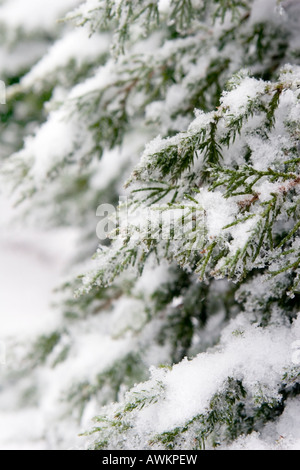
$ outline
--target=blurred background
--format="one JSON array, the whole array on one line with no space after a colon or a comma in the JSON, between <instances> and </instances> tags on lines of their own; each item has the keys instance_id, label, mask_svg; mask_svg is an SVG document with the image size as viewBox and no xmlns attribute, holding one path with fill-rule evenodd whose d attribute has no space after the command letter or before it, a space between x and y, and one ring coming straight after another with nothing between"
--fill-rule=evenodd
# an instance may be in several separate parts
<instances>
[{"instance_id":1,"label":"blurred background","mask_svg":"<svg viewBox=\"0 0 300 470\"><path fill-rule=\"evenodd\" d=\"M18 369L18 364L14 364L14 358L18 358L17 345L31 343L37 335L41 335L54 328L58 319L58 314L52 304L53 298L53 289L57 287L74 252L75 242L77 234L75 229L44 229L36 223L26 225L24 218L24 210L14 207L14 202L5 187L7 182L2 179L0 186L0 340L3 352L5 347L6 364L0 364L0 449L43 449L47 446L42 439L41 419L36 408L20 411L16 403L12 388L3 387L4 376L7 384L7 376L9 368ZM5 83L6 88L17 84L22 76L46 53L65 28L58 20L68 11L80 3L78 0L53 0L49 1L33 0L0 0L0 80ZM32 98L25 103L20 99L16 99L13 106L0 104L0 167L4 164L7 157L21 148L24 136L36 127L40 118L43 103L48 97L36 99Z\"/></svg>"},{"instance_id":2,"label":"blurred background","mask_svg":"<svg viewBox=\"0 0 300 470\"><path fill-rule=\"evenodd\" d=\"M243 67L249 67L254 76L272 80L282 65L290 61L299 63L299 1L287 0L280 9L277 0L253 0L254 10L237 19L228 15L228 43L224 49L222 28L212 24L203 40L195 35L193 48L173 50L166 38L178 34L163 26L149 38L139 38L143 30L134 28L129 58L115 62L110 56L110 47L114 42L114 24L98 26L100 11L86 28L74 28L74 23L60 21L66 14L81 4L83 0L0 0L0 79L7 87L7 104L0 104L0 342L6 349L6 363L0 366L0 449L64 449L83 445L77 435L88 428L101 407L121 399L125 391L149 378L149 367L172 363L205 350L216 343L225 324L235 289L211 289L218 300L201 291L192 276L164 265L153 273L152 265L137 282L135 273L125 274L112 288L92 291L74 302L73 292L82 285L73 274L74 265L89 261L98 247L96 210L100 203L116 204L124 189L123 184L135 166L145 145L160 133L163 137L182 131L192 119L195 105L208 112L219 103L220 93L229 77ZM131 54L141 55L141 66L135 72L138 78L133 80L126 67L133 64ZM70 281L65 303L52 293L65 281ZM214 314L208 321L204 294ZM169 1L160 0L161 11L168 9ZM152 303L153 319L148 324L150 298ZM150 74L142 72L150 56ZM77 18L79 25L90 11L83 8L84 17ZM236 21L236 38L231 29L231 21ZM98 6L98 0L90 0L89 5ZM164 43L163 53L155 58ZM143 78L139 86L139 73Z\"/></svg>"},{"instance_id":3,"label":"blurred background","mask_svg":"<svg viewBox=\"0 0 300 470\"><path fill-rule=\"evenodd\" d=\"M46 231L25 227L17 220L15 211L11 206L11 202L0 195L0 222L1 226L0 241L0 340L6 347L6 353L10 363L13 357L17 355L16 345L24 344L33 342L37 335L41 335L55 328L59 316L52 304L53 300L53 291L58 285L73 254L76 236L75 230L68 230ZM1 450L10 449L32 449L34 445L38 450L47 448L46 443L40 441L41 431L41 417L38 408L20 411L16 405L12 389L1 394L1 382L0 384L0 446ZM0 380L7 371L11 364L0 365ZM18 364L12 364L13 369L18 369Z\"/></svg>"}]
</instances>

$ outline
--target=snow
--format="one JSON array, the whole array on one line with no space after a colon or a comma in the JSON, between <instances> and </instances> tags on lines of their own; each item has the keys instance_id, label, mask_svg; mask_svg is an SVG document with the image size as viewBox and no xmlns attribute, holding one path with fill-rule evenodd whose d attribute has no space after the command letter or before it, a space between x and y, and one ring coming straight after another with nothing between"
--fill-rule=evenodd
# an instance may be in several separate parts
<instances>
[{"instance_id":1,"label":"snow","mask_svg":"<svg viewBox=\"0 0 300 470\"><path fill-rule=\"evenodd\" d=\"M204 128L205 129L212 121L213 117L215 113L214 112L208 113L204 113L203 111L199 110L195 110L196 119L190 124L189 128L189 132L194 133L198 132L199 131Z\"/></svg>"},{"instance_id":2,"label":"snow","mask_svg":"<svg viewBox=\"0 0 300 470\"><path fill-rule=\"evenodd\" d=\"M11 28L16 29L21 27L28 33L40 29L51 31L56 27L57 20L62 18L68 10L73 8L80 3L81 0L54 0L25 0L8 0L0 8L0 15L1 21L7 24ZM27 21L23 21L25 17ZM47 14L44 13L46 9Z\"/></svg>"},{"instance_id":3,"label":"snow","mask_svg":"<svg viewBox=\"0 0 300 470\"><path fill-rule=\"evenodd\" d=\"M3 374L9 373L11 368L15 370L22 366L14 361L11 365L12 358L18 357L18 351L21 344L27 345L35 339L36 335L47 333L57 326L59 319L59 313L51 307L53 299L53 290L58 286L66 267L74 253L75 242L78 235L72 230L58 230L51 232L46 232L41 229L25 228L21 220L15 221L17 215L10 206L10 202L1 197L0 202L0 222L1 226L0 245L1 256L0 275L1 294L0 299L0 316L1 320L0 339L6 346L6 356L8 361L4 367L0 365L0 375L3 385ZM11 386L8 395L3 394L0 388L0 448L10 450L42 450L47 447L44 440L44 419L38 408L19 410L15 404L15 389Z\"/></svg>"},{"instance_id":4,"label":"snow","mask_svg":"<svg viewBox=\"0 0 300 470\"><path fill-rule=\"evenodd\" d=\"M237 211L237 206L235 202L229 202L225 200L221 192L217 191L213 192L208 191L207 189L203 189L196 197L200 206L203 207L205 214L205 224L208 238L213 239L221 235L224 227L230 224L234 221L234 217Z\"/></svg>"},{"instance_id":5,"label":"snow","mask_svg":"<svg viewBox=\"0 0 300 470\"><path fill-rule=\"evenodd\" d=\"M295 338L299 336L300 316L293 324L291 328L285 328L281 325L276 325L263 329L252 323L246 315L241 314L231 322L223 332L220 344L214 351L203 353L191 360L186 359L173 367L170 371L152 368L152 380L147 384L138 385L133 392L138 393L142 390L154 391L158 383L163 385L163 389L157 401L140 410L136 417L135 432L139 433L143 442L150 439L152 433L158 434L173 430L184 425L195 417L208 412L210 401L216 393L222 392L229 377L242 381L247 393L264 402L279 398L278 391L278 386L286 369L290 366L292 358L292 350L291 345ZM269 448L276 447L276 442L283 435L285 439L293 439L286 447L299 446L299 400L291 402L279 420L267 444L260 441L258 433L233 443L233 448ZM132 434L129 446L134 447L135 438ZM268 424L264 432L268 434Z\"/></svg>"},{"instance_id":6,"label":"snow","mask_svg":"<svg viewBox=\"0 0 300 470\"><path fill-rule=\"evenodd\" d=\"M131 330L137 332L143 328L147 322L147 315L144 309L144 305L143 301L135 299L123 297L122 301L117 302L115 306L114 313L113 329L115 338L116 337L123 335L127 330Z\"/></svg>"},{"instance_id":7,"label":"snow","mask_svg":"<svg viewBox=\"0 0 300 470\"><path fill-rule=\"evenodd\" d=\"M58 69L67 66L71 60L75 60L75 65L78 69L84 64L94 60L109 49L109 35L93 35L91 38L85 29L76 29L73 31L69 32L61 39L57 41L43 57L39 63L33 67L29 73L22 78L21 85L27 87L40 85L39 80L46 80L48 74L53 74Z\"/></svg>"},{"instance_id":8,"label":"snow","mask_svg":"<svg viewBox=\"0 0 300 470\"><path fill-rule=\"evenodd\" d=\"M229 446L224 448L224 450L300 450L300 402L296 399L289 399L283 413L275 423L270 423L262 433L255 432L246 437L247 436L242 436Z\"/></svg>"},{"instance_id":9,"label":"snow","mask_svg":"<svg viewBox=\"0 0 300 470\"><path fill-rule=\"evenodd\" d=\"M160 12L163 13L167 13L169 11L171 4L171 0L159 0L159 3L158 7Z\"/></svg>"},{"instance_id":10,"label":"snow","mask_svg":"<svg viewBox=\"0 0 300 470\"><path fill-rule=\"evenodd\" d=\"M70 99L77 99L80 97L87 95L91 93L97 92L102 89L104 89L110 85L116 77L115 74L115 70L113 61L109 61L105 66L99 68L97 72L95 73L93 77L78 85L74 87L70 94Z\"/></svg>"},{"instance_id":11,"label":"snow","mask_svg":"<svg viewBox=\"0 0 300 470\"><path fill-rule=\"evenodd\" d=\"M69 245L69 235L65 237L61 234L54 235L29 233L20 237L17 233L13 236L10 232L9 236L1 234L0 240L1 248L1 258L0 279L1 289L0 308L2 321L1 326L1 336L34 335L38 330L50 328L53 323L53 313L50 308L51 291L56 287L55 279L58 279L60 270ZM18 295L11 295L14 285ZM58 250L53 249L59 246ZM51 244L53 252L51 254Z\"/></svg>"},{"instance_id":12,"label":"snow","mask_svg":"<svg viewBox=\"0 0 300 470\"><path fill-rule=\"evenodd\" d=\"M44 429L43 420L39 412L35 409L21 410L17 413L3 411L0 406L0 446L1 450L46 450L45 442L42 437L46 430Z\"/></svg>"},{"instance_id":13,"label":"snow","mask_svg":"<svg viewBox=\"0 0 300 470\"><path fill-rule=\"evenodd\" d=\"M84 17L88 16L92 11L97 9L99 6L99 0L88 0L82 3L82 4L72 12L69 13L68 17L75 17L81 15Z\"/></svg>"},{"instance_id":14,"label":"snow","mask_svg":"<svg viewBox=\"0 0 300 470\"><path fill-rule=\"evenodd\" d=\"M238 87L231 91L224 93L220 103L225 107L229 107L227 108L230 109L230 115L237 116L244 114L247 107L248 103L257 98L265 92L266 87L266 83L261 80L257 80L253 78L247 77L241 83Z\"/></svg>"},{"instance_id":15,"label":"snow","mask_svg":"<svg viewBox=\"0 0 300 470\"><path fill-rule=\"evenodd\" d=\"M144 270L142 275L138 280L135 286L135 291L137 295L141 295L141 294L149 296L149 297L162 285L172 281L172 277L169 271L169 263L163 260L158 266L153 259L153 263L148 263Z\"/></svg>"},{"instance_id":16,"label":"snow","mask_svg":"<svg viewBox=\"0 0 300 470\"><path fill-rule=\"evenodd\" d=\"M254 276L237 291L235 305L218 305L219 300L233 288L227 281L212 282L215 305L206 326L200 330L196 304L190 320L197 330L187 354L194 354L170 368L158 365L174 363L173 327L172 309L180 316L182 306L197 287L195 274L188 288L183 280L177 285L177 278L164 258L167 244L169 256L180 256L187 240L181 239L157 246L157 254L149 257L139 280L135 267L122 273L104 299L95 299L80 311L81 299L66 316L51 306L53 289L58 286L73 254L78 254L77 233L73 229L48 231L26 227L16 211L14 226L7 200L3 201L0 213L1 234L0 297L1 328L0 333L0 447L26 449L85 447L85 440L75 436L90 427L90 421L108 401L149 394L150 400L141 409L128 415L129 429L122 437L124 446L148 447L152 437L184 425L200 414L206 416L214 395L224 392L229 378L243 382L249 401L256 400L257 404L279 400L284 375L297 368L300 331L300 317L281 311L271 297L269 326L261 327L260 312L280 280L276 300L287 283L287 274L270 281L265 273ZM221 52L218 39L231 24L230 14L226 15L225 22L198 24L196 17L186 37L164 41L171 31L156 33L137 43L119 59L102 60L112 42L109 35L90 34L86 28L70 31L70 25L60 27L57 20L80 4L80 0L9 0L0 3L1 22L8 28L7 43L0 47L0 73L17 73L38 61L20 82L21 90L42 92L55 85L51 102L46 104L47 121L25 139L24 149L8 160L13 168L17 161L29 170L21 189L37 190L36 196L51 206L69 187L61 188L64 175L72 184L82 170L87 189L84 195L71 193L55 210L64 214L64 203L70 208L65 218L81 226L81 234L93 247L97 244L95 213L91 214L100 194L115 199L125 172L136 163L141 148L145 148L140 168L158 184L178 184L177 198L188 208L195 203L183 198L186 191L198 202L200 245L216 240L222 257L224 246L229 248L228 259L220 258L224 263L247 243L260 218L260 214L228 229L223 229L242 215L243 197L224 198L224 185L210 191L198 174L203 170L203 155L199 153L195 166L188 169L178 182L170 175L163 182L154 160L156 154L173 146L180 153L186 138L201 137L213 121L217 127L216 138L221 139L233 118L243 117L251 103L267 99L266 92L273 85L250 77L243 71L232 80L233 89L224 93L218 110L206 113L196 109L192 125L189 96L195 83L205 108L214 109L209 99L211 89L205 80L209 71L223 56L231 63L220 77L220 87L225 83L225 76L238 71L244 60L245 45L230 40ZM276 124L262 137L259 131L264 123L259 108L244 126L234 145L224 151L224 165L235 169L245 164L245 146L251 149L250 163L258 172L281 165L296 140L290 133L300 116L299 97L299 69L287 65L281 77L284 88L275 114ZM300 448L299 417L299 400L289 398L282 416L248 436L241 436L227 448L238 449ZM178 223L182 218L182 208L171 211L167 195L162 215L157 206L129 212L132 235L128 248L143 247L144 254L150 255L147 240L150 217L154 229L165 241L170 237L170 216ZM80 165L97 145L91 127L103 117L119 111L121 100L128 89L130 96L126 105L129 129L120 148L105 149L102 160ZM128 392L125 382L112 394L109 382L99 391L99 376L131 355L142 361L146 376L151 364L151 379ZM38 335L58 331L62 337L39 367L30 366L17 380L13 373L23 371L27 363L23 356ZM237 38L247 37L251 26L271 17L274 27L284 17L287 22L292 2L281 5L286 14L279 16L276 0L255 1L249 21L245 17L245 31L237 31ZM121 236L112 247L101 248L95 266L109 279L118 263L113 255L124 246L127 234L121 228ZM288 183L270 182L267 176L256 184L257 199L249 197L249 215L254 215L260 204L268 201L274 191L283 193ZM84 14L95 29L99 28L104 1L88 0L68 17ZM155 292L170 288L169 304L157 313ZM159 0L160 13L167 16L171 6L171 0ZM16 118L27 117L25 99L16 110ZM111 404L105 411L114 419L121 404ZM184 266L192 274L199 249ZM292 240L289 256L294 261L300 244ZM52 182L53 172L64 166L63 179ZM249 64L256 49L253 40L244 62ZM82 279L89 293L93 276L92 272ZM133 27L131 40L135 41L143 30ZM10 56L10 40L20 41L19 33L25 42L15 44ZM264 254L268 264L280 268L281 261L273 261ZM61 30L63 35L49 48L49 43ZM141 107L151 125L146 131ZM9 124L8 134L14 139L14 125ZM75 84L78 70L86 77ZM134 58L134 69L131 75L128 65ZM291 41L297 44L294 24ZM77 211L88 212L77 221ZM259 257L256 267L263 268L263 259ZM175 131L180 133L170 138L162 137ZM123 3L114 0L113 9ZM272 57L266 56L266 70ZM285 218L281 225L290 229ZM146 75L139 77L146 64ZM186 438L195 439L187 430Z\"/></svg>"},{"instance_id":17,"label":"snow","mask_svg":"<svg viewBox=\"0 0 300 470\"><path fill-rule=\"evenodd\" d=\"M36 184L46 178L48 173L61 159L61 154L70 155L73 147L73 137L76 130L72 121L73 120L68 120L64 110L59 110L54 112L50 115L48 120L38 131L34 137L27 137L24 148L20 153L20 157L28 158L37 157L34 161L32 172L36 181ZM56 139L52 139L54 135Z\"/></svg>"},{"instance_id":18,"label":"snow","mask_svg":"<svg viewBox=\"0 0 300 470\"><path fill-rule=\"evenodd\" d=\"M231 254L237 253L237 250L244 248L247 242L251 236L259 220L259 216L255 216L242 223L230 228L230 232L233 239L229 244Z\"/></svg>"},{"instance_id":19,"label":"snow","mask_svg":"<svg viewBox=\"0 0 300 470\"><path fill-rule=\"evenodd\" d=\"M73 230L59 230L48 233L42 230L35 230L23 227L21 221L17 223L7 222L15 215L8 202L2 199L0 206L0 215L1 233L0 237L1 255L0 275L1 295L0 299L1 325L1 337L21 335L34 335L42 329L46 330L55 321L55 316L50 307L52 296L52 290L56 287L63 270L73 253L76 236ZM18 295L11 295L17 290Z\"/></svg>"},{"instance_id":20,"label":"snow","mask_svg":"<svg viewBox=\"0 0 300 470\"><path fill-rule=\"evenodd\" d=\"M280 10L278 10L278 0L264 0L263 2L260 0L254 0L250 20L250 24L255 24L263 22L265 20L273 19L273 21L277 19L278 23L280 20Z\"/></svg>"},{"instance_id":21,"label":"snow","mask_svg":"<svg viewBox=\"0 0 300 470\"><path fill-rule=\"evenodd\" d=\"M17 75L18 72L25 70L29 66L37 61L47 49L47 45L42 40L38 43L35 41L29 41L24 44L19 44L12 50L4 48L0 48L0 73L3 77L5 73L6 74Z\"/></svg>"}]
</instances>

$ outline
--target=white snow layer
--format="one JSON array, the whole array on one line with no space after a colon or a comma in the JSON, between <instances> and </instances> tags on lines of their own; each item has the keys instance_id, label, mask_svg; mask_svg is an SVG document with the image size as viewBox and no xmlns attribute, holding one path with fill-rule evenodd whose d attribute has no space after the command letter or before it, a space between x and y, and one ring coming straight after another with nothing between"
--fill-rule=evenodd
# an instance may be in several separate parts
<instances>
[{"instance_id":1,"label":"white snow layer","mask_svg":"<svg viewBox=\"0 0 300 470\"><path fill-rule=\"evenodd\" d=\"M50 307L53 297L53 289L58 286L65 267L74 251L76 235L73 230L61 230L47 233L41 230L27 229L20 224L13 224L12 219L16 215L11 209L8 201L0 199L0 223L1 227L0 244L1 259L0 268L0 320L0 339L1 345L6 345L6 365L0 364L0 379L3 384L3 375L9 372L10 368L17 370L22 366L12 359L13 363L9 364L10 358L18 357L18 345L31 343L35 339L36 335L51 331L58 323L58 313ZM14 389L10 388L5 393L0 386L0 448L11 450L22 449L39 450L47 447L45 440L45 424L43 414L38 407L21 410L16 407Z\"/></svg>"},{"instance_id":2,"label":"white snow layer","mask_svg":"<svg viewBox=\"0 0 300 470\"><path fill-rule=\"evenodd\" d=\"M56 25L57 20L62 18L68 11L77 6L80 2L80 0L29 0L9 0L0 6L0 14L1 22L3 22L9 27L14 29L21 28L29 33L35 30L41 29L51 31ZM44 13L46 9L47 14Z\"/></svg>"},{"instance_id":3,"label":"white snow layer","mask_svg":"<svg viewBox=\"0 0 300 470\"><path fill-rule=\"evenodd\" d=\"M172 371L168 372L165 379L166 389L166 396L164 402L150 407L139 414L140 429L152 429L159 433L174 429L200 414L205 413L213 395L222 389L224 383L229 376L242 381L247 390L255 394L259 392L256 385L261 384L265 385L264 396L269 397L277 396L277 387L281 380L285 370L292 362L292 345L300 334L300 318L296 321L291 329L284 332L283 326L271 328L265 330L249 323L243 315L232 321L223 335L222 345L219 352L201 354L191 361L186 360L175 366Z\"/></svg>"}]
</instances>

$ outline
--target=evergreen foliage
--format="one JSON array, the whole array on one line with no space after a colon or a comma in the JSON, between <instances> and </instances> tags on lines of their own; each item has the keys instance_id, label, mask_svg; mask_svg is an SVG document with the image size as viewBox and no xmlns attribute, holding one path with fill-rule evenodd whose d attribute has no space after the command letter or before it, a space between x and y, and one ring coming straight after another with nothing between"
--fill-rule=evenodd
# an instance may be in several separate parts
<instances>
[{"instance_id":1,"label":"evergreen foliage","mask_svg":"<svg viewBox=\"0 0 300 470\"><path fill-rule=\"evenodd\" d=\"M293 346L300 336L299 311L300 307L299 190L300 79L299 4L296 0L281 2L274 0L88 0L82 3L69 1L72 10L49 34L48 25L29 32L6 24L0 27L5 43L0 49L0 57L12 42L17 49L24 40L55 43L15 71L0 69L9 86L7 106L1 110L1 175L13 191L15 201L23 204L27 215L55 226L75 226L81 234L75 266L65 284L59 288L58 301L62 314L58 328L37 339L22 359L22 371L10 374L4 388L13 385L24 407L40 404L48 447L77 446L76 434L88 430L79 441L93 449L171 449L240 448L260 446L293 448L299 444L299 434L288 430L290 417L299 410L299 363L293 359ZM120 202L117 221L112 217L109 237L97 246L95 213L101 203L117 204L120 194L128 197ZM94 428L89 421L96 415Z\"/></svg>"}]
</instances>

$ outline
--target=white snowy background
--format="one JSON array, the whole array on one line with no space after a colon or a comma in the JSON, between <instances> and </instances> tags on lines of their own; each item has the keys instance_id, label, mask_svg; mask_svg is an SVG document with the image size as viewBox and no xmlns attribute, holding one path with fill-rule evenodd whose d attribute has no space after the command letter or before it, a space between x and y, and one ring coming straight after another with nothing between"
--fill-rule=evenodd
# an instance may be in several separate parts
<instances>
[{"instance_id":1,"label":"white snowy background","mask_svg":"<svg viewBox=\"0 0 300 470\"><path fill-rule=\"evenodd\" d=\"M36 225L35 229L24 226L17 210L12 209L10 202L0 194L0 342L7 347L7 358L18 356L13 349L24 343L31 344L38 335L52 331L59 322L59 312L51 305L54 299L53 290L58 286L66 271L75 249L76 233L72 230L46 231ZM6 365L0 365L0 450L9 449L43 449L54 447L49 439L49 435L43 439L46 423L52 420L45 419L45 413L51 413L54 408L47 404L47 396L42 411L38 406L22 409L17 404L13 386L4 388L2 379L12 365L9 360ZM240 439L232 445L230 449L269 449L273 448L300 449L300 406L298 401L292 399L278 422L270 424L263 436L256 434ZM26 13L24 9L25 0L11 0L2 8L1 15L13 28L23 25L25 16L33 20L26 24L29 30L40 24L44 29L51 28L58 9L63 5L67 8L76 4L78 0L52 0L46 5L52 5L54 13L48 12L45 16L44 3L39 0L26 0ZM253 364L257 359L258 343L253 342L249 327L249 344L245 353L237 363L248 364L254 370ZM192 393L198 393L188 380L182 381L181 365L173 373L174 389L179 389L179 384L187 384ZM217 356L213 367L209 367L209 372L203 392L204 396L210 385L214 391L215 377L212 372L215 368L218 373L219 360ZM169 416L164 415L165 420L179 419L186 409L178 406L172 406ZM45 72L47 64L53 66L51 53L47 60L31 74L31 80L35 80L41 72ZM89 363L80 348L78 364L71 373L77 374L77 367L87 367ZM41 176L48 171L41 157L36 167L37 175ZM0 48L0 66L10 60L12 69L16 66L13 60L5 55ZM66 369L62 368L57 374L50 375L47 384L66 375ZM267 364L274 362L282 354L277 342L273 348L274 356ZM43 148L47 157L47 150L52 150L59 141L53 141L51 132L51 140ZM70 35L65 45L67 55L75 34L82 34L77 32ZM290 342L281 349L287 352L283 359L290 355ZM87 352L96 361L95 356L92 342ZM70 441L75 448L77 442L72 429ZM21 49L16 58L18 64L21 57L28 58ZM195 403L198 407L198 402L191 399L186 401L186 408ZM161 0L161 10L168 7L168 0ZM65 424L60 424L60 433L66 434ZM261 375L265 373L265 362L260 360L262 367ZM37 5L44 5L39 9L40 15L35 14ZM231 363L230 348L227 356L229 367ZM31 50L32 54L40 55L41 50ZM149 420L156 426L155 415ZM234 357L239 356L234 343ZM14 362L13 369L18 370L19 364ZM256 3L261 5L257 11L262 15L261 2ZM101 354L97 339L98 358ZM109 349L106 344L103 340L103 349ZM112 173L115 167L111 164L109 169ZM82 92L83 88L78 87L76 92ZM92 409L91 416L95 415L97 411ZM174 417L174 408L179 412ZM272 2L264 2L265 7ZM88 86L92 86L94 81L90 81ZM86 335L89 344L91 337ZM61 132L65 135L63 126ZM196 372L191 375L196 378ZM251 362L247 359L253 357Z\"/></svg>"},{"instance_id":2,"label":"white snowy background","mask_svg":"<svg viewBox=\"0 0 300 470\"><path fill-rule=\"evenodd\" d=\"M18 212L13 209L9 201L0 196L0 303L0 339L2 346L6 345L6 356L14 355L15 351L11 350L14 344L22 344L34 340L37 334L46 332L53 327L58 320L58 312L51 306L53 301L53 290L58 286L59 280L63 275L72 255L75 243L76 233L72 230L47 231L23 227L17 216ZM45 449L46 443L40 440L43 423L38 408L24 411L16 409L13 391L2 393L0 382L0 449ZM0 366L0 379L7 370L8 364ZM14 371L18 368L18 364L13 364Z\"/></svg>"}]
</instances>

